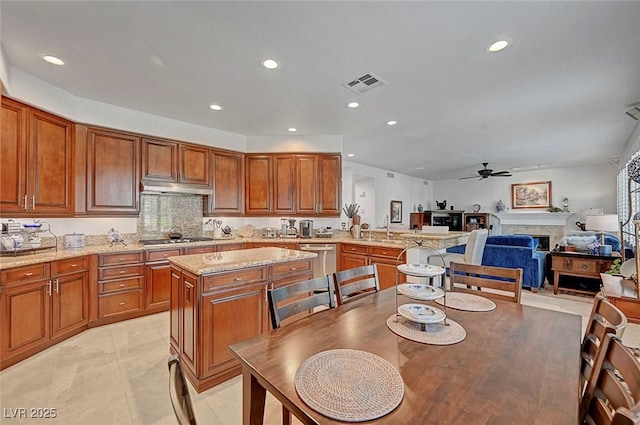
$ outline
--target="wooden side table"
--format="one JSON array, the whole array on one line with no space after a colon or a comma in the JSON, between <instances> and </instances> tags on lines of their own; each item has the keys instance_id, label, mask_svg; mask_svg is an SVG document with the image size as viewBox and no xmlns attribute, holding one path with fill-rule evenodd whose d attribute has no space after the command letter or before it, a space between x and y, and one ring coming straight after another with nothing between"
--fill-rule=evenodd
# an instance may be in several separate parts
<instances>
[{"instance_id":1,"label":"wooden side table","mask_svg":"<svg viewBox=\"0 0 640 425\"><path fill-rule=\"evenodd\" d=\"M620 309L631 323L640 324L640 300L638 297L638 289L634 281L630 279L626 279L619 275L612 275L601 273L601 277L603 284L602 290L604 294L610 302Z\"/></svg>"},{"instance_id":2,"label":"wooden side table","mask_svg":"<svg viewBox=\"0 0 640 425\"><path fill-rule=\"evenodd\" d=\"M552 269L554 272L554 294L558 293L560 276L565 275L581 277L591 279L600 279L600 274L610 269L615 259L620 258L620 253L614 252L612 256L594 255L585 253L561 251L551 251L552 265ZM569 291L593 295L596 292L572 288L560 288Z\"/></svg>"}]
</instances>

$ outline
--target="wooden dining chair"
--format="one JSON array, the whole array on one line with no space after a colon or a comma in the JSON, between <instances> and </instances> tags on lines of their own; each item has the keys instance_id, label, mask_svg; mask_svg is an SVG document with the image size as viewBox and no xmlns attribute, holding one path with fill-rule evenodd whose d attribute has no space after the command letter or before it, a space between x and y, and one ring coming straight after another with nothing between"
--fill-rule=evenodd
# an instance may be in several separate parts
<instances>
[{"instance_id":1,"label":"wooden dining chair","mask_svg":"<svg viewBox=\"0 0 640 425\"><path fill-rule=\"evenodd\" d=\"M612 333L608 333L604 337L600 349L595 357L590 377L588 381L586 390L580 402L579 423L593 425L632 424L636 423L638 404L640 400L640 363L629 348L624 346L621 339Z\"/></svg>"},{"instance_id":2,"label":"wooden dining chair","mask_svg":"<svg viewBox=\"0 0 640 425\"><path fill-rule=\"evenodd\" d=\"M295 283L270 290L268 292L269 309L273 328L276 329L280 327L283 320L304 312L310 311L319 306L326 306L333 309L336 305L334 291L334 287L331 274L313 279L300 281Z\"/></svg>"},{"instance_id":3,"label":"wooden dining chair","mask_svg":"<svg viewBox=\"0 0 640 425\"><path fill-rule=\"evenodd\" d=\"M581 347L581 380L580 395L582 396L586 387L586 384L590 376L594 360L606 334L611 333L621 338L627 324L627 319L623 312L610 302L601 294L597 294L594 298L594 302L590 316L588 320Z\"/></svg>"},{"instance_id":4,"label":"wooden dining chair","mask_svg":"<svg viewBox=\"0 0 640 425\"><path fill-rule=\"evenodd\" d=\"M483 296L520 303L521 295L523 271L521 268L508 268L456 263L450 263L450 290L457 292L477 293L481 290ZM490 289L486 291L482 289Z\"/></svg>"},{"instance_id":5,"label":"wooden dining chair","mask_svg":"<svg viewBox=\"0 0 640 425\"><path fill-rule=\"evenodd\" d=\"M378 292L380 288L377 267L375 264L364 266L336 272L332 275L335 285L335 290L338 306L348 301L373 292Z\"/></svg>"},{"instance_id":6,"label":"wooden dining chair","mask_svg":"<svg viewBox=\"0 0 640 425\"><path fill-rule=\"evenodd\" d=\"M173 355L168 359L169 377L169 393L174 412L179 425L196 425L196 423L188 388L180 364L178 355Z\"/></svg>"},{"instance_id":7,"label":"wooden dining chair","mask_svg":"<svg viewBox=\"0 0 640 425\"><path fill-rule=\"evenodd\" d=\"M281 287L273 289L268 291L268 296L269 308L273 329L281 328L282 321L302 313L311 311L315 308L321 306L326 306L333 309L336 305L332 275L327 275L309 280L305 280ZM282 425L291 425L291 413L283 404L282 409Z\"/></svg>"}]
</instances>

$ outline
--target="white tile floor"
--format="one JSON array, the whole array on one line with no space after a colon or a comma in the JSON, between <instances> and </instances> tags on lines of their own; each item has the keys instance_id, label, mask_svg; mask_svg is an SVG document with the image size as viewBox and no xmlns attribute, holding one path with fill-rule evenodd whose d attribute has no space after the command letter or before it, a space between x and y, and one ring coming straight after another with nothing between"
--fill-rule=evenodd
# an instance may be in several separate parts
<instances>
[{"instance_id":1,"label":"white tile floor","mask_svg":"<svg viewBox=\"0 0 640 425\"><path fill-rule=\"evenodd\" d=\"M168 396L168 312L154 315L89 330L5 370L0 373L0 404L2 408L0 423L10 425L24 424L143 425L176 425ZM190 388L198 423L213 425L241 425L241 381L238 377L200 394ZM561 294L554 296L551 290L543 290L536 295L524 290L522 304L579 314L583 317L583 329L591 308L592 298ZM56 419L9 418L15 408L56 408ZM280 424L280 403L268 398L266 424ZM623 339L627 345L636 346L640 343L640 325L630 324L625 332Z\"/></svg>"}]
</instances>

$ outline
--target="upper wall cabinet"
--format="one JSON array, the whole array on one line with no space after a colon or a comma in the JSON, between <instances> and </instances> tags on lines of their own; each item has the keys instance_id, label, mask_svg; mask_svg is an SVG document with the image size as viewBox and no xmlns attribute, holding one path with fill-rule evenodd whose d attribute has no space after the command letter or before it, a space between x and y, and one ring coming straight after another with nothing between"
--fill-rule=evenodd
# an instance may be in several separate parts
<instances>
[{"instance_id":1,"label":"upper wall cabinet","mask_svg":"<svg viewBox=\"0 0 640 425\"><path fill-rule=\"evenodd\" d=\"M143 182L180 183L192 185L210 186L209 157L209 151L207 147L188 144L184 144L169 140L153 139L144 137L142 141L142 173L141 178Z\"/></svg>"},{"instance_id":2,"label":"upper wall cabinet","mask_svg":"<svg viewBox=\"0 0 640 425\"><path fill-rule=\"evenodd\" d=\"M19 217L61 217L73 215L73 123L59 117L6 98L2 98L2 125L0 159L0 214Z\"/></svg>"},{"instance_id":3,"label":"upper wall cabinet","mask_svg":"<svg viewBox=\"0 0 640 425\"><path fill-rule=\"evenodd\" d=\"M341 156L337 154L275 154L271 155L262 154L258 155L246 155L246 178L245 182L246 200L246 213L260 215L336 216L340 216L341 190Z\"/></svg>"},{"instance_id":4,"label":"upper wall cabinet","mask_svg":"<svg viewBox=\"0 0 640 425\"><path fill-rule=\"evenodd\" d=\"M255 154L247 154L245 157L245 214L256 214L267 215L273 213L272 197L273 195L272 168L273 168L271 155Z\"/></svg>"},{"instance_id":5,"label":"upper wall cabinet","mask_svg":"<svg viewBox=\"0 0 640 425\"><path fill-rule=\"evenodd\" d=\"M86 210L87 214L112 215L138 215L139 211L140 139L137 135L90 127L87 130L87 143Z\"/></svg>"},{"instance_id":6,"label":"upper wall cabinet","mask_svg":"<svg viewBox=\"0 0 640 425\"><path fill-rule=\"evenodd\" d=\"M207 214L239 214L243 212L244 166L244 155L240 153L223 151L211 150L210 155L212 167L212 173L213 195L207 197L208 205Z\"/></svg>"}]
</instances>

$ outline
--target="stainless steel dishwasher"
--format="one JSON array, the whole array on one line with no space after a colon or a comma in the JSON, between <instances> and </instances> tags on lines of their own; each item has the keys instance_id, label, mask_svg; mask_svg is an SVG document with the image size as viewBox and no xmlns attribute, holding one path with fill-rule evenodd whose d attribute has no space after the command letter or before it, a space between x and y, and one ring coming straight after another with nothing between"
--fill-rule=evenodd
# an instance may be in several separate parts
<instances>
[{"instance_id":1,"label":"stainless steel dishwasher","mask_svg":"<svg viewBox=\"0 0 640 425\"><path fill-rule=\"evenodd\" d=\"M313 262L314 278L324 276L336 272L336 266L337 244L328 244L315 243L311 244L300 244L299 250L315 252L317 255Z\"/></svg>"}]
</instances>

